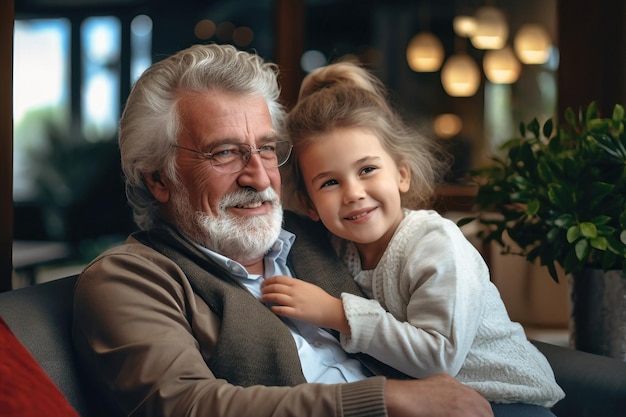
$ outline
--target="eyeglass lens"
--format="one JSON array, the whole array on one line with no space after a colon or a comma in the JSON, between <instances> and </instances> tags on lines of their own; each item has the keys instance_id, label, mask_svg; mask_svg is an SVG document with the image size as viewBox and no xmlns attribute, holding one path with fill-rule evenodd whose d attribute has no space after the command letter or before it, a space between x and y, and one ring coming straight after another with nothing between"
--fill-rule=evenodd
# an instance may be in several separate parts
<instances>
[{"instance_id":1,"label":"eyeglass lens","mask_svg":"<svg viewBox=\"0 0 626 417\"><path fill-rule=\"evenodd\" d=\"M236 172L242 170L247 164L253 153L258 153L265 168L274 168L283 165L288 159L290 155L292 146L289 142L283 141L273 141L265 143L254 149L251 145L245 144L222 144L211 149L209 158L214 169L221 172Z\"/></svg>"}]
</instances>

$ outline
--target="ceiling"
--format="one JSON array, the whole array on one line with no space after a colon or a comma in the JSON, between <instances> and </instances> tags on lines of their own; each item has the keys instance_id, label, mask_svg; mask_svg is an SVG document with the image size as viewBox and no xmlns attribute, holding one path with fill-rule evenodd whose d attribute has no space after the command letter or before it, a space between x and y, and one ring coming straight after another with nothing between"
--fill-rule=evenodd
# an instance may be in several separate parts
<instances>
[{"instance_id":1,"label":"ceiling","mask_svg":"<svg viewBox=\"0 0 626 417\"><path fill-rule=\"evenodd\" d=\"M98 10L120 10L127 9L131 10L139 8L167 9L170 13L180 11L186 11L196 9L204 9L215 6L237 8L271 7L277 0L15 0L15 13L35 13L84 12ZM444 9L449 10L456 8L457 0L322 0L303 0L307 6L317 6L330 5L356 7L364 7L383 4L388 5L400 4L407 5L427 5L432 11ZM482 0L465 0L466 5L482 5Z\"/></svg>"}]
</instances>

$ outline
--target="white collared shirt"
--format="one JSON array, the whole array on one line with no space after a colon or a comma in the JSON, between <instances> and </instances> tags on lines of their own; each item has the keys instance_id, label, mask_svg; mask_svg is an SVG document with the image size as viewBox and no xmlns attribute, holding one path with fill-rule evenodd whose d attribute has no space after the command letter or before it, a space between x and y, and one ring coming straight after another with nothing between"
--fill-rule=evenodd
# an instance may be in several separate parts
<instances>
[{"instance_id":1,"label":"white collared shirt","mask_svg":"<svg viewBox=\"0 0 626 417\"><path fill-rule=\"evenodd\" d=\"M369 374L360 362L348 356L341 346L338 340L328 332L314 325L297 320L281 317L293 336L296 344L304 375L307 382L326 383L337 383L357 381L366 378ZM287 265L287 256L295 239L295 235L283 229L280 234L278 239L266 255L264 260L265 277L249 274L241 264L206 248L198 246L202 251L225 268L259 300L261 295L261 284L264 278L278 275L293 276Z\"/></svg>"}]
</instances>

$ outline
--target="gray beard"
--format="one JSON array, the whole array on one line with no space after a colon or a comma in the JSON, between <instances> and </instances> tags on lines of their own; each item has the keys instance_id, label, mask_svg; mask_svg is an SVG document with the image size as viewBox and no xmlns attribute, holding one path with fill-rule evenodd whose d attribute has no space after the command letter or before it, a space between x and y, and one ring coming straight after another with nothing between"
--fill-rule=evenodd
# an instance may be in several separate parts
<instances>
[{"instance_id":1,"label":"gray beard","mask_svg":"<svg viewBox=\"0 0 626 417\"><path fill-rule=\"evenodd\" d=\"M244 189L225 195L219 203L217 216L209 216L202 212L193 212L189 200L189 195L186 189L179 190L174 196L174 212L176 225L182 233L193 241L209 249L241 263L257 259L269 251L278 238L281 230L283 213L278 194L270 187L260 192L250 189ZM272 203L272 210L269 215L245 217L233 216L228 213L226 209L233 206L246 204L258 201L268 201Z\"/></svg>"}]
</instances>

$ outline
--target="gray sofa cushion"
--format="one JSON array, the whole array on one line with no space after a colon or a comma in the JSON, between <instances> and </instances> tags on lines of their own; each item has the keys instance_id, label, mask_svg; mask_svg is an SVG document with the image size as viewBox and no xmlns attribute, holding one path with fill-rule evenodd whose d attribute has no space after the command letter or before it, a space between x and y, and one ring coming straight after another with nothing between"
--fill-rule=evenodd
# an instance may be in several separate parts
<instances>
[{"instance_id":1,"label":"gray sofa cushion","mask_svg":"<svg viewBox=\"0 0 626 417\"><path fill-rule=\"evenodd\" d=\"M17 290L0 293L0 314L18 340L23 344L64 395L68 401L81 416L95 416L101 414L102 409L96 399L91 396L74 358L71 335L72 307L73 286L78 276L72 276L66 278Z\"/></svg>"}]
</instances>

